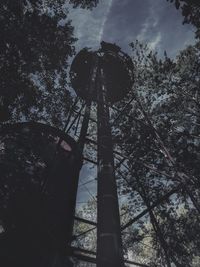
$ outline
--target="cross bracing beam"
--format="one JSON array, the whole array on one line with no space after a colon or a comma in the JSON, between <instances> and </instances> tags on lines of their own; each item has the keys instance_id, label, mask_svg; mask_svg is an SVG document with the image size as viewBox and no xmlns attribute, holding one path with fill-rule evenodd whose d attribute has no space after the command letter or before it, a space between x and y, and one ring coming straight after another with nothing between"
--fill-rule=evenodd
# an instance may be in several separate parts
<instances>
[{"instance_id":1,"label":"cross bracing beam","mask_svg":"<svg viewBox=\"0 0 200 267\"><path fill-rule=\"evenodd\" d=\"M148 208L143 211L134 218L132 219L127 223L123 226L121 228L122 232L123 231L128 227L130 226L144 216L152 210L163 202L165 201L174 194L178 192L182 187L182 185L177 186L175 189L173 189L166 194L153 204Z\"/></svg>"},{"instance_id":2,"label":"cross bracing beam","mask_svg":"<svg viewBox=\"0 0 200 267\"><path fill-rule=\"evenodd\" d=\"M79 117L82 111L85 106L85 104L82 104L81 108L80 109L76 114L76 115L73 119L71 123L67 129L66 128L66 133L69 133L70 130L74 124L75 124Z\"/></svg>"},{"instance_id":3,"label":"cross bracing beam","mask_svg":"<svg viewBox=\"0 0 200 267\"><path fill-rule=\"evenodd\" d=\"M88 229L88 230L83 232L79 234L74 236L74 240L75 240L86 235L90 232L91 232L96 229L96 227L92 227L94 228Z\"/></svg>"},{"instance_id":4,"label":"cross bracing beam","mask_svg":"<svg viewBox=\"0 0 200 267\"><path fill-rule=\"evenodd\" d=\"M148 125L144 123L144 122L140 120L135 118L135 117L128 114L124 114L123 111L124 113L124 109L126 109L126 105L124 105L124 106L121 110L113 106L109 105L108 106L109 108L113 110L118 112L119 113L118 116L117 120L123 115L134 120L136 122L138 122L148 127ZM90 121L95 122L93 123L97 123L97 120L91 117L90 116ZM80 112L75 110L75 109L71 110L76 114ZM80 116L82 117L85 115L81 113ZM132 99L131 103L133 101Z\"/></svg>"},{"instance_id":5,"label":"cross bracing beam","mask_svg":"<svg viewBox=\"0 0 200 267\"><path fill-rule=\"evenodd\" d=\"M117 120L121 117L127 108L133 101L135 98L136 97L132 97L130 101L126 104L124 106L120 112L119 110L119 113L117 117L115 118L113 123L112 126L116 124Z\"/></svg>"},{"instance_id":6,"label":"cross bracing beam","mask_svg":"<svg viewBox=\"0 0 200 267\"><path fill-rule=\"evenodd\" d=\"M150 209L146 209L135 217L136 218L131 219L126 225L122 226L121 230L123 231L124 230L131 225L144 216L160 204L166 200L172 195L177 192L179 192L177 191L183 187L182 185L178 186L177 188L173 189L165 195L155 203L152 205ZM94 161L87 158L84 158L85 160L94 164L96 164L98 163ZM124 159L122 159L120 163L119 161L119 165L114 168L116 169L122 164L125 159ZM121 174L120 175L121 177Z\"/></svg>"},{"instance_id":7,"label":"cross bracing beam","mask_svg":"<svg viewBox=\"0 0 200 267\"><path fill-rule=\"evenodd\" d=\"M113 150L113 153L121 157L123 159L119 160L118 158L119 161L114 167L115 170L121 166L124 162L125 160L129 159L128 156L126 156L115 150ZM97 142L96 141L89 138L86 138L86 141L92 144L97 145ZM96 164L98 163L94 161L85 157L84 159L89 162L94 163L92 164ZM131 154L130 152L129 154Z\"/></svg>"},{"instance_id":8,"label":"cross bracing beam","mask_svg":"<svg viewBox=\"0 0 200 267\"><path fill-rule=\"evenodd\" d=\"M117 150L113 150L113 153L121 157L125 160L129 158L128 157L122 154L118 151ZM87 137L85 140L89 143L94 144L96 146L97 146L97 142L95 140L91 140L93 139Z\"/></svg>"},{"instance_id":9,"label":"cross bracing beam","mask_svg":"<svg viewBox=\"0 0 200 267\"><path fill-rule=\"evenodd\" d=\"M95 123L97 123L97 120L96 120L90 116L89 120ZM80 112L79 111L74 110L72 111L76 114ZM80 116L83 117L84 117L84 114L80 113Z\"/></svg>"},{"instance_id":10,"label":"cross bracing beam","mask_svg":"<svg viewBox=\"0 0 200 267\"><path fill-rule=\"evenodd\" d=\"M128 118L130 118L134 120L134 121L144 125L145 126L150 128L151 127L147 125L149 124L144 123L142 120L138 119L131 115L127 114L124 115ZM120 114L122 110L119 109L113 106L109 106L109 108L114 109L112 110L119 112ZM121 116L123 114L122 112Z\"/></svg>"},{"instance_id":11,"label":"cross bracing beam","mask_svg":"<svg viewBox=\"0 0 200 267\"><path fill-rule=\"evenodd\" d=\"M72 256L80 260L93 263L96 264L96 252L87 250L85 249L73 247L70 248L71 252L71 255L69 256ZM150 267L150 266L145 264L136 262L134 261L128 260L124 260L125 263L136 266L143 267ZM89 255L91 256L88 256Z\"/></svg>"},{"instance_id":12,"label":"cross bracing beam","mask_svg":"<svg viewBox=\"0 0 200 267\"><path fill-rule=\"evenodd\" d=\"M86 157L83 157L83 161L84 160L91 163L95 165L97 165L97 161L95 161Z\"/></svg>"},{"instance_id":13,"label":"cross bracing beam","mask_svg":"<svg viewBox=\"0 0 200 267\"><path fill-rule=\"evenodd\" d=\"M74 219L78 221L83 222L83 223L95 226L97 226L97 223L86 219L75 216Z\"/></svg>"},{"instance_id":14,"label":"cross bracing beam","mask_svg":"<svg viewBox=\"0 0 200 267\"><path fill-rule=\"evenodd\" d=\"M63 132L65 132L67 128L71 118L73 112L75 107L79 100L79 97L76 97L74 102L71 107L67 115L67 119L65 123L65 128L64 126Z\"/></svg>"}]
</instances>

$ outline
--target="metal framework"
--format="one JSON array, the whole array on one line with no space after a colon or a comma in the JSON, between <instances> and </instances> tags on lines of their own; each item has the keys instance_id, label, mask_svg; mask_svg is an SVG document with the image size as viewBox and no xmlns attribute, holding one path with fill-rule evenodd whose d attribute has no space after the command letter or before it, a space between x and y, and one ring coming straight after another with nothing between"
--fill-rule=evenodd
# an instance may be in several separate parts
<instances>
[{"instance_id":1,"label":"metal framework","mask_svg":"<svg viewBox=\"0 0 200 267\"><path fill-rule=\"evenodd\" d=\"M148 265L124 259L122 243L122 238L126 229L148 214L152 217L154 209L166 201L174 194L184 189L188 178L183 181L180 180L180 173L177 179L177 186L165 194L154 203L147 203L147 208L142 211L125 224L121 225L120 220L116 176L120 176L132 190L132 186L120 170L121 167L128 168L125 164L128 157L113 148L111 131L111 127L116 124L120 117L124 115L126 110L133 101L133 97L120 111L114 104L125 97L133 83L133 65L131 60L118 46L102 42L99 51L91 51L84 49L77 54L71 66L71 77L72 85L78 95L74 100L68 115L64 129L60 131L46 125L29 123L3 126L0 130L1 142L7 150L8 158L3 160L9 164L5 167L6 171L13 169L12 162L8 160L11 154L10 141L13 137L14 143L22 147L26 144L24 150L34 154L34 168L36 168L35 160L38 156L42 174L32 180L38 185L40 202L36 201L38 211L32 214L31 208L37 208L31 201L26 202L26 206L21 208L19 203L17 208L19 212L12 216L16 224L23 224L19 228L19 233L14 233L10 230L4 229L5 233L0 235L0 258L4 258L8 263L5 267L15 266L7 260L10 255L6 255L5 239L14 244L12 253L15 255L13 261L20 258L19 263L32 267L48 267L73 266L72 258L97 265L97 267L123 267L127 264L133 266L149 267ZM75 211L79 172L84 162L89 162L97 167L97 176L79 185L86 188L90 196L96 201L96 197L86 187L87 183L97 182L97 221L93 221L86 218L75 216ZM90 251L71 245L72 241L82 238L97 229L97 251ZM76 235L73 235L73 227L74 221L91 226L90 228ZM32 217L42 215L46 223L42 223L37 220L27 221L27 218L20 217L27 206L29 210L26 215ZM97 139L88 135L88 126L93 123L97 129ZM97 153L97 157L86 156L84 152L88 144L93 146L93 151ZM23 236L23 246L13 252L17 246L16 240ZM146 127L153 128L150 123L130 118ZM114 121L110 123L110 113L111 109L117 114ZM29 140L37 140L38 144L44 144L41 148L34 148L34 144ZM97 119L91 116L91 109L95 106L97 113ZM30 251L42 242L42 246L35 254ZM14 213L8 206L1 214ZM141 166L159 172L151 167L141 162ZM34 183L25 184L31 191ZM1 189L0 196L5 200L5 193ZM69 158L63 157L63 150L69 154ZM173 256L168 254L172 261L178 266ZM161 232L161 242L166 245ZM0 214L0 223L5 219ZM28 221L29 229L24 229ZM60 184L54 178L60 178ZM167 176L166 172L159 174ZM52 213L57 218L51 218ZM35 229L31 235L30 229ZM17 185L11 184L12 189ZM20 251L27 255L23 256ZM27 237L23 235L30 233ZM31 239L33 242L28 243ZM155 137L158 138L155 132Z\"/></svg>"},{"instance_id":2,"label":"metal framework","mask_svg":"<svg viewBox=\"0 0 200 267\"><path fill-rule=\"evenodd\" d=\"M109 119L109 103L113 103L122 99L127 93L132 85L132 75L133 67L131 59L124 53L121 50L118 46L102 42L101 47L98 51L93 52L83 49L75 58L72 64L71 71L71 76L72 84L78 95L83 98L86 102L95 101L97 104L97 170L97 231L97 267L123 267L124 263L122 245L120 220L118 198L117 189L114 166L113 146L112 144L111 127Z\"/></svg>"},{"instance_id":3,"label":"metal framework","mask_svg":"<svg viewBox=\"0 0 200 267\"><path fill-rule=\"evenodd\" d=\"M83 260L97 264L98 267L111 266L123 266L127 263L136 266L148 266L141 263L126 261L122 257L121 235L124 234L126 229L148 214L153 222L156 231L159 231L159 236L161 245L170 259L166 260L167 266L171 266L170 260L178 267L179 264L172 254L167 246L153 212L155 208L169 200L170 197L184 189L186 180L182 181L177 177L178 184L154 203L146 203L147 208L142 211L125 224L121 226L121 234L119 230L120 221L115 177L116 173L122 180L123 178L128 185L133 191L132 186L119 170L122 166L127 168L124 163L128 158L120 152L113 150L111 131L111 126L115 125L121 116L125 116L126 109L129 108L133 101L137 101L133 96L121 110L112 105L117 101L123 98L127 93L133 82L129 77L133 77L133 66L128 56L121 52L120 48L112 44L108 44L103 42L100 50L95 52L88 51L87 49L82 50L76 57L72 65L71 71L73 87L81 98L91 101L97 102L97 121L91 118L92 122L97 124L97 142L90 138L86 137L86 141L96 147L98 158L96 160L85 157L83 159L98 166L98 173L97 178L98 182L97 205L97 222L92 222L79 217L75 219L95 227L93 227L78 235L77 237L86 235L92 231L97 227L97 253L86 251L76 250L76 257L80 257ZM151 130L160 145L162 150L170 157L162 141L149 120L146 114L144 113L145 120L138 120L133 117L128 116L137 123ZM142 162L138 162L142 166L158 174L171 178L167 173L160 172ZM115 119L111 124L109 121L109 109L114 110L117 114ZM89 92L87 85L90 76L93 84ZM88 75L93 69L93 76ZM97 256L91 259L88 255ZM115 165L113 158L117 159ZM84 68L85 74L81 75ZM122 77L119 73L123 73Z\"/></svg>"}]
</instances>

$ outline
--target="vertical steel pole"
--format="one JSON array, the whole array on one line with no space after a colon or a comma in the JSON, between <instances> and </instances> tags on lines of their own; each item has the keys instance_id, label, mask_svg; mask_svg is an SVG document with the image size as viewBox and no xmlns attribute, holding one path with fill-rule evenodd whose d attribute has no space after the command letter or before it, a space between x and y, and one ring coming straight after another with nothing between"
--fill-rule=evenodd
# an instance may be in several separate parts
<instances>
[{"instance_id":1,"label":"vertical steel pole","mask_svg":"<svg viewBox=\"0 0 200 267\"><path fill-rule=\"evenodd\" d=\"M97 200L98 198L97 207L97 267L120 267L124 266L122 246L120 226L120 222L118 198L116 182L114 170L114 164L113 149L111 131L111 127L109 123L109 110L107 96L106 84L104 81L104 73L99 64L97 65L99 66L96 80L97 92L97 116L98 124L97 128L98 146L98 185Z\"/></svg>"},{"instance_id":2,"label":"vertical steel pole","mask_svg":"<svg viewBox=\"0 0 200 267\"><path fill-rule=\"evenodd\" d=\"M83 120L80 134L78 144L79 142L79 145L80 153L83 154L84 147L85 143L85 140L87 133L90 117L91 107L91 96L93 91L94 91L96 83L97 72L98 66L98 58L95 53L93 56L93 63L92 67L90 71L90 75L88 83L88 99L86 99L86 105L85 112Z\"/></svg>"},{"instance_id":3,"label":"vertical steel pole","mask_svg":"<svg viewBox=\"0 0 200 267\"><path fill-rule=\"evenodd\" d=\"M85 142L85 141L87 134L89 122L90 117L91 105L91 101L87 101L86 103L85 112L83 120L80 134L78 142L79 147L79 151L82 156L84 148Z\"/></svg>"}]
</instances>

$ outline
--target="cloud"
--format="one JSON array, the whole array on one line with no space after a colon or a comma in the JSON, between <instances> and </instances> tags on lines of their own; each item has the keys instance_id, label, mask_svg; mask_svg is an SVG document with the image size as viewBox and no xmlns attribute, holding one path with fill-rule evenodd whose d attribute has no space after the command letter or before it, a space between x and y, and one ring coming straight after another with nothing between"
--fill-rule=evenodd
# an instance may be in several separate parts
<instances>
[{"instance_id":1,"label":"cloud","mask_svg":"<svg viewBox=\"0 0 200 267\"><path fill-rule=\"evenodd\" d=\"M168 56L174 58L180 50L184 49L188 44L194 43L194 34L191 25L182 25L183 18L180 11L175 9L174 6L169 3L158 0L149 0L150 5L148 8L148 15L145 20L136 38L141 41L148 43L150 48L157 51L159 56L162 57L165 50L167 51Z\"/></svg>"},{"instance_id":2,"label":"cloud","mask_svg":"<svg viewBox=\"0 0 200 267\"><path fill-rule=\"evenodd\" d=\"M143 23L140 31L136 37L136 39L142 42L147 42L149 45L150 49L154 50L158 48L159 43L161 42L162 36L160 31L158 31L159 17L157 12L155 12L155 8L154 5L151 5L149 9L149 14L146 19L144 23Z\"/></svg>"},{"instance_id":3,"label":"cloud","mask_svg":"<svg viewBox=\"0 0 200 267\"><path fill-rule=\"evenodd\" d=\"M90 47L95 48L99 47L99 44L103 35L104 29L105 26L113 3L113 0L105 0L107 1L102 0L95 9L91 10L85 10L78 8L74 9L70 6L68 6L69 10L69 14L68 19L72 19L72 26L74 26L74 32L76 38L77 36L78 40L76 46L77 50L79 50L84 47Z\"/></svg>"},{"instance_id":4,"label":"cloud","mask_svg":"<svg viewBox=\"0 0 200 267\"><path fill-rule=\"evenodd\" d=\"M150 6L149 9L149 14L146 19L142 26L142 28L140 32L137 36L138 40L144 40L148 34L150 30L151 31L155 28L157 27L159 20L157 13L156 14L155 10L153 6Z\"/></svg>"},{"instance_id":5,"label":"cloud","mask_svg":"<svg viewBox=\"0 0 200 267\"><path fill-rule=\"evenodd\" d=\"M110 0L107 10L106 15L104 17L100 32L99 37L99 41L101 41L103 36L105 26L108 19L108 17L110 13L111 8L113 3L113 0Z\"/></svg>"},{"instance_id":6,"label":"cloud","mask_svg":"<svg viewBox=\"0 0 200 267\"><path fill-rule=\"evenodd\" d=\"M106 41L119 44L125 52L130 53L129 43L137 39L143 42L148 43L151 49L156 50L161 58L164 50L168 51L168 55L174 57L180 49L182 49L189 43L193 42L193 34L190 29L190 25L186 25L182 26L182 19L181 12L177 11L171 4L166 1L154 0L143 1L139 0L100 0L98 6L91 11L79 8L73 9L72 6L68 5L69 11L68 19L71 19L74 30L75 37L79 39L76 44L76 50L78 51L84 47L90 47L94 49L98 48L99 44L102 39Z\"/></svg>"},{"instance_id":7,"label":"cloud","mask_svg":"<svg viewBox=\"0 0 200 267\"><path fill-rule=\"evenodd\" d=\"M158 33L148 44L150 49L153 50L157 50L160 43L162 39L162 37L160 36L162 36L160 32L158 32Z\"/></svg>"}]
</instances>

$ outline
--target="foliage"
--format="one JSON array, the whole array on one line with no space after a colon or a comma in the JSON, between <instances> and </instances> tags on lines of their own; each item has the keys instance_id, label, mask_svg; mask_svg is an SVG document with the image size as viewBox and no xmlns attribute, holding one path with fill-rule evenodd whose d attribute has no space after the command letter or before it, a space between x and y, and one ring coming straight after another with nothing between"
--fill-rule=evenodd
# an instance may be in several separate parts
<instances>
[{"instance_id":1,"label":"foliage","mask_svg":"<svg viewBox=\"0 0 200 267\"><path fill-rule=\"evenodd\" d=\"M144 253L139 242L134 243L134 237L131 233L133 229L140 229L143 236L144 247L150 243L156 254L146 255L148 260L144 263L154 266L169 266L173 263L177 266L193 266L194 259L199 257L198 231L200 206L199 199L200 190L199 183L199 140L199 74L199 53L200 49L198 41L194 46L190 46L179 54L175 60L171 60L166 53L162 60L157 58L157 54L149 50L147 45L136 42L131 44L135 69L134 85L127 98L117 104L116 108L122 110L126 104L125 112L119 117L117 111L112 120L118 119L113 129L114 141L119 152L124 151L126 159L121 166L121 171L118 176L123 180L119 183L121 194L127 195L127 200L133 211L141 212L155 203L159 203L158 207L150 211L147 217L143 217L131 227L127 228L130 238L134 244L135 257L144 258ZM192 218L196 235L188 229L191 222L190 218ZM174 192L161 202L162 198L170 192ZM148 243L145 236L150 236ZM127 249L131 251L131 246ZM176 193L173 191L177 188Z\"/></svg>"},{"instance_id":2,"label":"foliage","mask_svg":"<svg viewBox=\"0 0 200 267\"><path fill-rule=\"evenodd\" d=\"M197 0L169 0L171 1L169 2L174 2L176 9L180 9L181 7L182 14L184 18L183 24L184 23L190 23L194 25L197 28L196 35L197 38L200 38L200 2Z\"/></svg>"},{"instance_id":3,"label":"foliage","mask_svg":"<svg viewBox=\"0 0 200 267\"><path fill-rule=\"evenodd\" d=\"M75 40L73 36L73 30L69 21L63 26L59 25L59 20L65 16L63 12L54 13L54 8L63 1L53 2L49 3L48 9L43 9L43 1L37 1L25 2L19 1L5 1L1 6L1 25L0 29L1 37L1 58L0 62L1 68L1 119L5 120L12 115L14 115L13 106L16 107L16 103L21 103L20 111L25 117L29 113L31 108L37 108L44 112L46 106L39 106L38 102L44 95L48 95L52 97L50 85L58 74L62 79L66 78L64 72L67 65L67 59L74 54L74 49L73 44ZM50 8L54 14L50 16ZM43 88L41 88L41 83L43 83ZM66 87L62 89L66 90Z\"/></svg>"},{"instance_id":4,"label":"foliage","mask_svg":"<svg viewBox=\"0 0 200 267\"><path fill-rule=\"evenodd\" d=\"M200 207L199 198L200 194L199 173L200 145L199 128L200 124L199 119L199 91L200 85L199 60L200 46L199 42L192 46L188 46L185 50L181 51L175 60L170 59L165 51L163 59L159 59L156 53L149 50L148 46L137 42L131 44L132 52L132 59L135 67L134 76L134 85L128 96L113 107L111 117L116 159L116 173L120 197L126 198L120 209L122 225L125 225L138 215L148 209L145 215L128 227L124 229L122 233L125 255L133 260L153 267L158 266L188 266L199 266L199 219ZM93 212L90 206L85 206L81 216L90 216ZM93 246L88 235L86 244L91 244L91 251ZM85 241L81 240L79 246L83 245ZM119 116L119 110L123 111Z\"/></svg>"},{"instance_id":5,"label":"foliage","mask_svg":"<svg viewBox=\"0 0 200 267\"><path fill-rule=\"evenodd\" d=\"M100 0L70 0L69 4L70 3L73 4L74 9L75 8L80 6L82 8L92 9L92 8L96 7L99 1Z\"/></svg>"},{"instance_id":6,"label":"foliage","mask_svg":"<svg viewBox=\"0 0 200 267\"><path fill-rule=\"evenodd\" d=\"M0 19L1 24L0 29L1 38L0 45L0 78L1 91L0 96L0 120L4 121L8 120L13 121L25 120L44 121L48 122L54 126L61 127L63 119L66 115L72 102L68 79L68 59L75 54L74 42L77 40L73 35L73 28L70 21L66 21L68 12L64 5L66 1L62 0L51 1L41 0L22 1L20 0L15 1L7 0L2 1L0 11L1 14ZM70 1L75 7L80 6L83 8L93 8L98 2L84 1L80 1ZM59 22L65 18L66 23L62 26Z\"/></svg>"},{"instance_id":7,"label":"foliage","mask_svg":"<svg viewBox=\"0 0 200 267\"><path fill-rule=\"evenodd\" d=\"M82 248L93 251L96 251L96 234L95 236L96 229L86 234L79 237L80 238L77 237L75 240L76 245L77 245ZM76 216L82 218L86 218L91 221L96 222L97 218L96 217L96 211L97 205L96 201L92 200L89 200L87 204L83 205L80 210L77 211ZM86 231L95 227L84 223L76 222L74 230L74 235L77 236L78 236Z\"/></svg>"}]
</instances>

